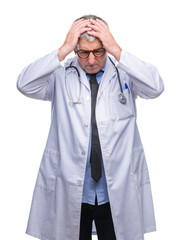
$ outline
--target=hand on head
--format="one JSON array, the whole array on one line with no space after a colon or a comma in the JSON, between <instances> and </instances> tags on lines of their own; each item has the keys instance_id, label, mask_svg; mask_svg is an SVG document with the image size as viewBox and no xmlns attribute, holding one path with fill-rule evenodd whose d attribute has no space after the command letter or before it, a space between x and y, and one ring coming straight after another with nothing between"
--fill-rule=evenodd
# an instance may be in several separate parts
<instances>
[{"instance_id":1,"label":"hand on head","mask_svg":"<svg viewBox=\"0 0 181 240\"><path fill-rule=\"evenodd\" d=\"M63 44L60 48L60 50L58 56L60 61L61 61L70 53L74 50L77 45L78 41L78 40L80 36L83 32L89 31L92 29L88 27L88 24L90 24L90 20L87 20L81 19L73 23L69 31Z\"/></svg>"},{"instance_id":2,"label":"hand on head","mask_svg":"<svg viewBox=\"0 0 181 240\"><path fill-rule=\"evenodd\" d=\"M91 19L90 20L90 24L88 24L88 27L94 30L94 31L87 30L87 33L92 36L96 37L102 42L103 46L106 50L106 51L112 55L119 61L120 59L121 49L115 40L108 27L104 22L98 19L95 20Z\"/></svg>"},{"instance_id":3,"label":"hand on head","mask_svg":"<svg viewBox=\"0 0 181 240\"><path fill-rule=\"evenodd\" d=\"M106 51L112 55L119 61L121 52L121 48L119 46L116 42L108 27L102 20L98 19L95 20L91 19L79 19L73 23L69 31L63 44L60 48L60 50L58 56L60 61L61 61L70 53L75 49L78 43L80 35L85 32L86 32L90 35L97 38L101 41L103 46L106 50Z\"/></svg>"}]
</instances>

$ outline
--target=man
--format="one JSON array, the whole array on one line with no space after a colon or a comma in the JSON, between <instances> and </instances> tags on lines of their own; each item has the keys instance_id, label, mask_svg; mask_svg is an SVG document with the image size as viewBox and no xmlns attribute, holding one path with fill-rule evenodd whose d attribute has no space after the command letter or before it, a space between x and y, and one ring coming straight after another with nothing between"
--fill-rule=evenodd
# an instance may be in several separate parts
<instances>
[{"instance_id":1,"label":"man","mask_svg":"<svg viewBox=\"0 0 181 240\"><path fill-rule=\"evenodd\" d=\"M90 240L93 232L91 223L94 221L99 240L144 240L143 234L156 230L149 175L143 149L136 122L136 111L135 100L137 96L145 98L154 98L160 95L164 89L162 80L156 68L121 49L110 32L106 22L97 16L87 14L74 22L67 35L64 43L59 49L48 55L39 59L24 69L18 78L17 87L26 96L38 99L52 101L52 119L49 134L40 167L35 187L27 230L27 234L45 240ZM62 60L73 51L77 55L73 58L67 60L63 65ZM108 54L112 55L110 59Z\"/></svg>"}]
</instances>

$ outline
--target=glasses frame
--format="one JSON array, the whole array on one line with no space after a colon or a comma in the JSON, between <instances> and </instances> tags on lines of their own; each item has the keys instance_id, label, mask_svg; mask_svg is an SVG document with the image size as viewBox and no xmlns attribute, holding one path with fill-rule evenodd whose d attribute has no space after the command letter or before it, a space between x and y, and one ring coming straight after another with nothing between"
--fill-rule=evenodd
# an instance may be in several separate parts
<instances>
[{"instance_id":1,"label":"glasses frame","mask_svg":"<svg viewBox=\"0 0 181 240\"><path fill-rule=\"evenodd\" d=\"M105 48L99 48L97 49L92 50L88 51L90 50L86 50L80 49L75 51L75 52L79 57L79 58L83 59L87 59L89 56L91 52L92 52L95 57L102 57L106 52ZM87 52L88 56L87 57L83 57L79 56L79 52L82 51ZM100 56L96 56L95 52L99 50L104 50L102 55Z\"/></svg>"}]
</instances>

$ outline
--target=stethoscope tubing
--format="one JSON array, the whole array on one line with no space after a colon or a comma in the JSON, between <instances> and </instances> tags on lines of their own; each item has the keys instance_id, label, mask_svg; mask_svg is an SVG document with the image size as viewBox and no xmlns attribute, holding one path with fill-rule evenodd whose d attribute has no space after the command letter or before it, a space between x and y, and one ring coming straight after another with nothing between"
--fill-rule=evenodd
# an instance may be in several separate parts
<instances>
[{"instance_id":1,"label":"stethoscope tubing","mask_svg":"<svg viewBox=\"0 0 181 240\"><path fill-rule=\"evenodd\" d=\"M127 100L123 92L122 83L121 85L120 75L117 67L111 58L109 56L109 59L114 66L116 70L118 80L120 87L121 92L120 93L118 96L118 100L120 101L120 103L125 104L126 104ZM68 102L71 104L81 104L80 98L81 92L81 84L80 87L79 92L79 96L77 101L73 101L70 96L67 89L66 78L65 76L65 83L66 91L70 101ZM73 68L76 70L79 80L79 84L80 82L80 73L78 69L76 68L78 67L73 66L71 61L70 65L65 68L65 70L67 70L71 68Z\"/></svg>"}]
</instances>

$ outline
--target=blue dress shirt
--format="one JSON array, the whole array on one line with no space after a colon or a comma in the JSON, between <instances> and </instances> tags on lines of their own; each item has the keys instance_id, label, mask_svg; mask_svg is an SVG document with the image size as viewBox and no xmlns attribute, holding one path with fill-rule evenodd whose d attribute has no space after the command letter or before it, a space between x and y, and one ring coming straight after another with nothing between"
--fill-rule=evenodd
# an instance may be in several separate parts
<instances>
[{"instance_id":1,"label":"blue dress shirt","mask_svg":"<svg viewBox=\"0 0 181 240\"><path fill-rule=\"evenodd\" d=\"M102 176L98 183L94 181L92 177L91 176L91 165L90 161L91 143L91 128L90 131L90 135L88 152L87 163L86 167L84 184L83 191L82 203L87 203L93 205L95 205L95 198L97 194L97 199L98 205L104 204L108 202L109 200L108 194L106 181L104 168L102 160ZM101 71L97 73L96 78L99 85L100 83L104 72L105 66ZM87 78L90 83L90 74L87 74Z\"/></svg>"}]
</instances>

